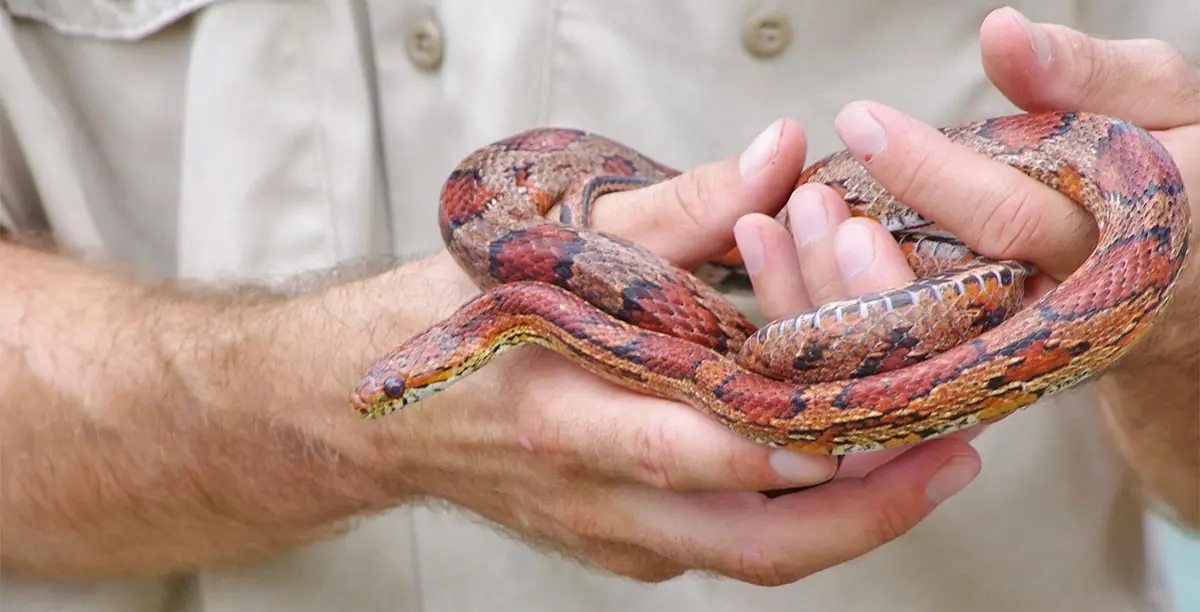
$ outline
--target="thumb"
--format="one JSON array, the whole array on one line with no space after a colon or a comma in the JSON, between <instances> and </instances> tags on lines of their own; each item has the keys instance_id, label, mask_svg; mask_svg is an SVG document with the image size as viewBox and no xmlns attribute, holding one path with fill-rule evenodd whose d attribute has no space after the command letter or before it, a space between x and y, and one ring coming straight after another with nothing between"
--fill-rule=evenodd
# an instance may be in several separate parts
<instances>
[{"instance_id":1,"label":"thumb","mask_svg":"<svg viewBox=\"0 0 1200 612\"><path fill-rule=\"evenodd\" d=\"M1014 9L1004 8L992 12L981 25L980 42L985 72L1002 93L1018 106L1030 112L1049 110L1082 110L1119 117L1150 130L1167 129L1200 121L1200 72L1176 49L1159 39L1102 40L1060 25L1033 23Z\"/></svg>"},{"instance_id":2,"label":"thumb","mask_svg":"<svg viewBox=\"0 0 1200 612\"><path fill-rule=\"evenodd\" d=\"M593 213L593 221L596 228L636 242L684 268L689 268L733 248L734 240L732 228L739 217L755 212L772 214L783 206L800 176L806 152L806 141L802 128L793 120L781 119L774 122L758 135L741 155L700 166L662 182L640 189L604 195L598 200Z\"/></svg>"}]
</instances>

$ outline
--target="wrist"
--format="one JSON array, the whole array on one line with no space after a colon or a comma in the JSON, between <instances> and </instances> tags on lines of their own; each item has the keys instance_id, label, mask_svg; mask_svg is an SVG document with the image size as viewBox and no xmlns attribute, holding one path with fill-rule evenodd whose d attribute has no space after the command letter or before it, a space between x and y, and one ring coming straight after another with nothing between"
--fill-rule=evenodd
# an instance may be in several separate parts
<instances>
[{"instance_id":1,"label":"wrist","mask_svg":"<svg viewBox=\"0 0 1200 612\"><path fill-rule=\"evenodd\" d=\"M221 397L214 403L227 423L242 423L267 435L277 431L295 437L297 445L326 460L326 465L309 465L304 468L316 472L339 468L338 473L328 473L321 488L335 487L349 500L358 500L362 510L391 505L422 493L413 483L434 449L418 442L425 432L406 417L364 421L349 405L350 392L374 360L437 320L444 318L478 291L446 252L442 251L418 261L372 276L286 299L227 313L208 324L220 345L214 352L218 373L205 385ZM452 389L432 404L459 404L472 395L466 380L460 389Z\"/></svg>"}]
</instances>

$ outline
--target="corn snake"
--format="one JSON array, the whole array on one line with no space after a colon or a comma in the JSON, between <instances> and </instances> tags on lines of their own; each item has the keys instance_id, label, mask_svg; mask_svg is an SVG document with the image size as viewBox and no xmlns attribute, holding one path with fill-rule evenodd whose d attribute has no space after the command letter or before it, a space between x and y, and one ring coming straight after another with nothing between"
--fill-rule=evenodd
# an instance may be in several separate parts
<instances>
[{"instance_id":1,"label":"corn snake","mask_svg":"<svg viewBox=\"0 0 1200 612\"><path fill-rule=\"evenodd\" d=\"M799 182L822 182L838 190L855 215L872 217L895 233L918 279L901 288L828 304L757 328L714 288L634 243L589 229L592 203L603 193L642 187L675 176L678 172L616 142L581 130L551 128L530 130L488 145L465 158L443 184L439 221L446 247L483 292L451 316L376 360L356 387L350 403L365 418L381 417L440 390L481 367L503 351L526 344L546 346L605 379L632 390L690 404L748 440L801 451L839 455L909 444L1005 417L1043 397L1074 386L1105 371L1144 335L1169 302L1186 257L1191 221L1181 177L1169 154L1150 134L1122 120L1085 113L1060 112L999 117L943 128L948 139L1012 166L1074 200L1094 217L1100 232L1097 246L1081 267L1031 306L1022 307L1024 281L1035 270L1026 263L983 258L889 195L847 151L832 154L808 166ZM545 217L558 204L559 222Z\"/></svg>"}]
</instances>

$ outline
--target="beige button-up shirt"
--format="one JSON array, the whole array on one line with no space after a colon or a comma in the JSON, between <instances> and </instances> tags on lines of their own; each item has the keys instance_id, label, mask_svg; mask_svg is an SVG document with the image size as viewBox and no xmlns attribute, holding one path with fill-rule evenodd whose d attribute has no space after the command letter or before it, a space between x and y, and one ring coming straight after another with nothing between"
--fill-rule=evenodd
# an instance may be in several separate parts
<instances>
[{"instance_id":1,"label":"beige button-up shirt","mask_svg":"<svg viewBox=\"0 0 1200 612\"><path fill-rule=\"evenodd\" d=\"M881 100L937 125L1014 111L987 81L980 66L977 30L992 1L854 0L811 2L663 0L0 0L0 224L19 229L49 228L61 243L125 261L158 276L214 280L231 274L269 279L380 253L424 253L440 247L434 212L441 181L460 158L477 146L534 125L570 125L605 133L681 168L737 153L765 124L782 115L805 123L813 157L840 148L830 123L840 106L858 97ZM628 612L676 607L696 612L751 609L934 611L1139 611L1153 609L1154 573L1141 536L1141 512L1128 474L1102 440L1088 388L1038 405L995 426L977 440L986 466L976 482L907 535L860 559L785 587L768 589L694 575L652 587L595 573L525 547L457 514L410 507L373 518L348 535L236 571L203 572L166 581L49 585L4 578L5 611L444 611L492 610ZM1192 0L1028 1L1017 6L1034 19L1064 23L1107 37L1162 37L1200 59L1200 11Z\"/></svg>"}]
</instances>

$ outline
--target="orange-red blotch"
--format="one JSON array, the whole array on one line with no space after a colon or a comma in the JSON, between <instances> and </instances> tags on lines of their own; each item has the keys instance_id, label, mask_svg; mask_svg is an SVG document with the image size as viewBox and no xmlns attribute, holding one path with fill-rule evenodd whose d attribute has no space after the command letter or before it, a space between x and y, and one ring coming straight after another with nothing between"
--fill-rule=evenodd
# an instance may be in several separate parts
<instances>
[{"instance_id":1,"label":"orange-red blotch","mask_svg":"<svg viewBox=\"0 0 1200 612\"><path fill-rule=\"evenodd\" d=\"M453 229L479 216L485 209L488 202L500 193L485 182L477 170L456 170L446 180L441 195L442 205L439 209L439 222L444 231Z\"/></svg>"},{"instance_id":2,"label":"orange-red blotch","mask_svg":"<svg viewBox=\"0 0 1200 612\"><path fill-rule=\"evenodd\" d=\"M605 173L622 176L631 176L635 174L637 170L632 161L620 156L606 156L601 166L601 170Z\"/></svg>"},{"instance_id":3,"label":"orange-red blotch","mask_svg":"<svg viewBox=\"0 0 1200 612\"><path fill-rule=\"evenodd\" d=\"M1018 152L1024 149L1036 146L1049 137L1063 133L1073 121L1075 114L1067 113L1059 114L1047 113L1046 114L1018 115L996 118L985 122L984 129L989 139L1000 143L1010 151Z\"/></svg>"}]
</instances>

